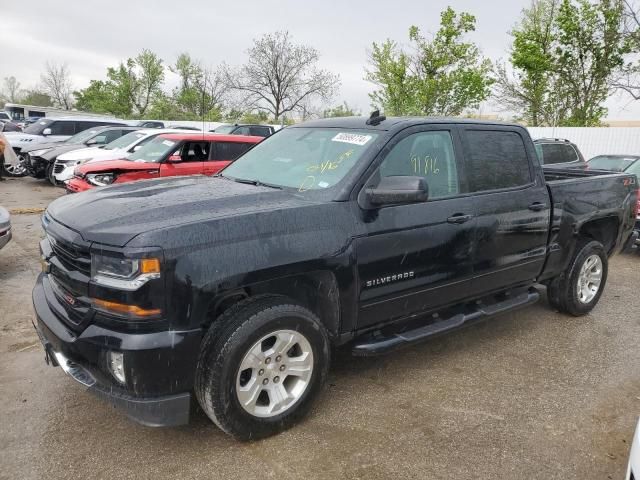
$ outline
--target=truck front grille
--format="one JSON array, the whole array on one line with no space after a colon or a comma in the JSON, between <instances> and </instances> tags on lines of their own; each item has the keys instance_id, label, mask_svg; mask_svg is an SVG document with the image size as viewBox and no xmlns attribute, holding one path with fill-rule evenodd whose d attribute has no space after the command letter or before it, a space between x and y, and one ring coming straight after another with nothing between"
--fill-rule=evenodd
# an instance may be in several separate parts
<instances>
[{"instance_id":1,"label":"truck front grille","mask_svg":"<svg viewBox=\"0 0 640 480\"><path fill-rule=\"evenodd\" d=\"M49 241L51 245L53 252L63 265L70 270L74 270L82 273L88 276L90 275L91 263L89 251L59 239L49 236Z\"/></svg>"}]
</instances>

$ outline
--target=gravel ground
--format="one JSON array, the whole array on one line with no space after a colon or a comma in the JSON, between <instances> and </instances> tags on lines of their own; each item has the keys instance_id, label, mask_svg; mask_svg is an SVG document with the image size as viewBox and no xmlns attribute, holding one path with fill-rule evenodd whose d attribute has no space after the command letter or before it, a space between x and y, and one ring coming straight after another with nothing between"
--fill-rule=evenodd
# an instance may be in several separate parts
<instances>
[{"instance_id":1,"label":"gravel ground","mask_svg":"<svg viewBox=\"0 0 640 480\"><path fill-rule=\"evenodd\" d=\"M640 336L640 255L623 255L612 258L607 288L596 310L584 318L571 318L554 312L545 302L384 357L363 359L339 351L331 371L328 385L309 417L294 429L267 440L245 444L232 441L196 410L189 426L159 430L136 425L66 377L60 369L45 366L43 351L31 326L33 316L30 293L39 269L40 214L14 214L14 240L0 252L0 403L0 478L155 478L271 478L294 479L329 478L407 478L426 479L470 478L623 479L632 432L640 409L640 360L637 349ZM63 192L41 181L26 178L0 182L0 204L10 209L40 209Z\"/></svg>"}]
</instances>

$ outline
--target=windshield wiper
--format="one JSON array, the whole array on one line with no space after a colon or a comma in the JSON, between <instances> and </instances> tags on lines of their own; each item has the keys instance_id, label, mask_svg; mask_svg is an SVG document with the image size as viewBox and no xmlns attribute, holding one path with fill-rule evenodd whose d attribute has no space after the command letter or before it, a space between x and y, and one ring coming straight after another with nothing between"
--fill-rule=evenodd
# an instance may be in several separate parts
<instances>
[{"instance_id":1,"label":"windshield wiper","mask_svg":"<svg viewBox=\"0 0 640 480\"><path fill-rule=\"evenodd\" d=\"M230 177L223 176L222 178L226 178L238 183L248 184L256 186L262 186L275 189L281 190L283 189L281 186L267 183L261 181L248 179L245 179Z\"/></svg>"}]
</instances>

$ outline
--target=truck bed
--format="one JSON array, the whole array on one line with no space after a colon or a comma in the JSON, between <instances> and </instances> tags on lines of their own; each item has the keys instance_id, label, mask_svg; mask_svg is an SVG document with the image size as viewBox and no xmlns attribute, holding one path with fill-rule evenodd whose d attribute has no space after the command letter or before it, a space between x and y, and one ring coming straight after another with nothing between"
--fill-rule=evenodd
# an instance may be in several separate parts
<instances>
[{"instance_id":1,"label":"truck bed","mask_svg":"<svg viewBox=\"0 0 640 480\"><path fill-rule=\"evenodd\" d=\"M634 175L596 170L556 169L544 169L544 175L551 200L551 226L549 237L548 259L541 280L552 277L565 270L576 245L575 239L585 224L589 223L591 228L600 228L606 235L605 247L610 255L620 250L633 230L635 221L634 211L637 200L637 180Z\"/></svg>"}]
</instances>

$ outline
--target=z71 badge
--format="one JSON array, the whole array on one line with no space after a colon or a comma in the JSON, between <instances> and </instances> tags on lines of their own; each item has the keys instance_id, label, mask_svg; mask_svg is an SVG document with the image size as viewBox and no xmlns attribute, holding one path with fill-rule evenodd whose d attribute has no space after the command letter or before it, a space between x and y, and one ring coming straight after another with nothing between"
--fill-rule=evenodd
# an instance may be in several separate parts
<instances>
[{"instance_id":1,"label":"z71 badge","mask_svg":"<svg viewBox=\"0 0 640 480\"><path fill-rule=\"evenodd\" d=\"M366 281L365 288L371 288L369 287L379 286L399 281L414 278L414 271L409 271L411 272L406 272L378 278L371 280Z\"/></svg>"}]
</instances>

